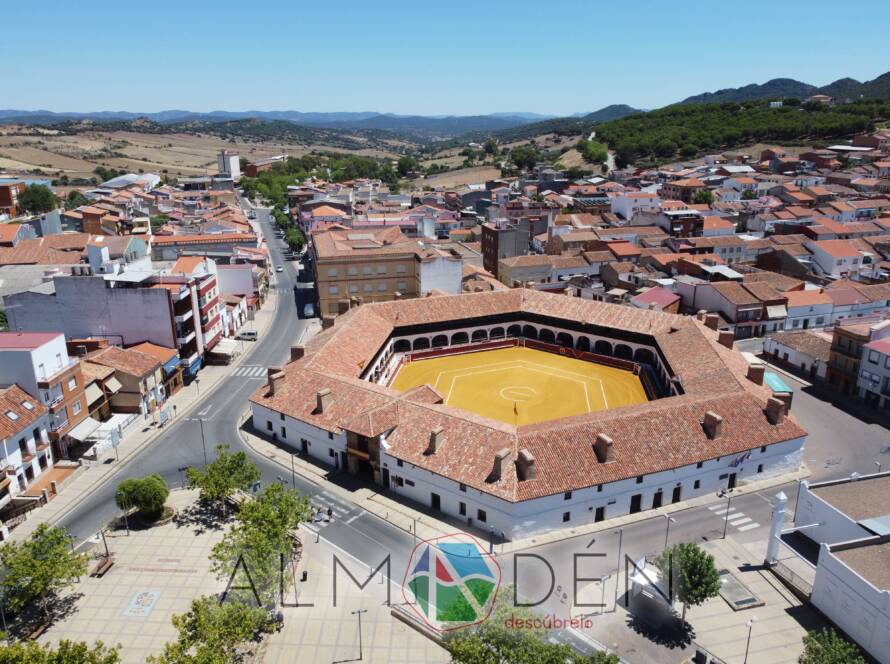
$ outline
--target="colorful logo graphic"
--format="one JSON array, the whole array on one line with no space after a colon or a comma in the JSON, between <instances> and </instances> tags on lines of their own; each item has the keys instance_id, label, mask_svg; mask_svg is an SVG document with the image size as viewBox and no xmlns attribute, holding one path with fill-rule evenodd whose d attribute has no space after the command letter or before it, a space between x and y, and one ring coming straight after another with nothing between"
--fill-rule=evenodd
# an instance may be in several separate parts
<instances>
[{"instance_id":1,"label":"colorful logo graphic","mask_svg":"<svg viewBox=\"0 0 890 664\"><path fill-rule=\"evenodd\" d=\"M481 547L475 539L467 534L459 533L420 542L414 549L407 568L403 588L405 599L425 622L438 631L448 631L479 623L485 620L491 612L500 582L501 572L497 561Z\"/></svg>"}]
</instances>

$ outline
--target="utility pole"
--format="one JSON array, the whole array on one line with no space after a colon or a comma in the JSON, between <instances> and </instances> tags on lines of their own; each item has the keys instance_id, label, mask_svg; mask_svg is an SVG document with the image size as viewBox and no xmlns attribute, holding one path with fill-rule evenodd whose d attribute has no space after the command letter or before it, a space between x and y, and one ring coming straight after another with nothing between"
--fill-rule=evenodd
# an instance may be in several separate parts
<instances>
[{"instance_id":1,"label":"utility pole","mask_svg":"<svg viewBox=\"0 0 890 664\"><path fill-rule=\"evenodd\" d=\"M731 500L732 494L727 491L726 494L727 498L727 502L726 509L724 517L724 527L723 534L722 538L725 539L727 534L729 513L731 506Z\"/></svg>"},{"instance_id":2,"label":"utility pole","mask_svg":"<svg viewBox=\"0 0 890 664\"><path fill-rule=\"evenodd\" d=\"M669 536L670 524L676 520L669 515L665 514L666 522L666 529L665 538L664 549L668 549L668 540Z\"/></svg>"},{"instance_id":3,"label":"utility pole","mask_svg":"<svg viewBox=\"0 0 890 664\"><path fill-rule=\"evenodd\" d=\"M619 528L618 531L619 536L618 553L618 558L616 562L616 580L614 604L615 609L617 612L617 604L621 566L621 557L623 538L623 528Z\"/></svg>"},{"instance_id":4,"label":"utility pole","mask_svg":"<svg viewBox=\"0 0 890 664\"><path fill-rule=\"evenodd\" d=\"M205 470L208 464L205 436L204 429L204 422L207 421L203 418L191 418L186 421L198 421L200 426L202 446L204 461Z\"/></svg>"},{"instance_id":5,"label":"utility pole","mask_svg":"<svg viewBox=\"0 0 890 664\"><path fill-rule=\"evenodd\" d=\"M291 456L292 481L292 488L296 489L295 476L294 459L294 455L292 451Z\"/></svg>"},{"instance_id":6,"label":"utility pole","mask_svg":"<svg viewBox=\"0 0 890 664\"><path fill-rule=\"evenodd\" d=\"M361 661L363 660L363 645L362 638L361 619L361 615L367 612L367 610L361 609L350 612L354 615L357 615L358 621L359 645L359 655L358 660Z\"/></svg>"},{"instance_id":7,"label":"utility pole","mask_svg":"<svg viewBox=\"0 0 890 664\"><path fill-rule=\"evenodd\" d=\"M753 626L756 620L756 617L752 616L752 618L747 621L748 633L747 637L745 655L744 660L744 664L747 664L750 645L751 637Z\"/></svg>"}]
</instances>

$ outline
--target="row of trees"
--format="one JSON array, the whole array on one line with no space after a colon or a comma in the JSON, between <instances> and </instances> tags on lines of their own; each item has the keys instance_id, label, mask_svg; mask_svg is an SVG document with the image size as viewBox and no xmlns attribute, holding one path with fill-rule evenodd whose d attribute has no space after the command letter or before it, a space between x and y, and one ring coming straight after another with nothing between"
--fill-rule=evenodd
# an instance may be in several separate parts
<instances>
[{"instance_id":1,"label":"row of trees","mask_svg":"<svg viewBox=\"0 0 890 664\"><path fill-rule=\"evenodd\" d=\"M871 129L876 119L890 117L890 103L871 101L827 107L820 104L795 107L770 108L767 101L738 103L677 105L604 123L597 126L597 136L607 142L610 148L616 151L616 162L619 167L642 160L664 161L680 157L689 158L704 152L759 142L786 142L808 140L812 141L846 136Z\"/></svg>"},{"instance_id":2,"label":"row of trees","mask_svg":"<svg viewBox=\"0 0 890 664\"><path fill-rule=\"evenodd\" d=\"M604 164L608 158L608 150L606 145L593 140L586 139L582 139L575 145L586 163L597 165Z\"/></svg>"}]
</instances>

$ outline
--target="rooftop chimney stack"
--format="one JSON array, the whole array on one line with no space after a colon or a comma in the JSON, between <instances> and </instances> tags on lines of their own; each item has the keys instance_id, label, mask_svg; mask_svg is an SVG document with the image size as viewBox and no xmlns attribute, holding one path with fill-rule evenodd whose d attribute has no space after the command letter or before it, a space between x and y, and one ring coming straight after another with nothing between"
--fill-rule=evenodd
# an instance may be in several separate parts
<instances>
[{"instance_id":1,"label":"rooftop chimney stack","mask_svg":"<svg viewBox=\"0 0 890 664\"><path fill-rule=\"evenodd\" d=\"M614 462L614 448L612 438L603 433L599 433L593 445L596 456L599 463L610 463Z\"/></svg>"},{"instance_id":2,"label":"rooftop chimney stack","mask_svg":"<svg viewBox=\"0 0 890 664\"><path fill-rule=\"evenodd\" d=\"M490 481L495 482L499 481L504 475L504 474L510 453L510 449L505 447L498 451L495 456L493 469L490 475Z\"/></svg>"},{"instance_id":3,"label":"rooftop chimney stack","mask_svg":"<svg viewBox=\"0 0 890 664\"><path fill-rule=\"evenodd\" d=\"M786 412L786 405L782 400L772 397L768 399L765 410L767 418L772 425L779 425L784 421Z\"/></svg>"},{"instance_id":4,"label":"rooftop chimney stack","mask_svg":"<svg viewBox=\"0 0 890 664\"><path fill-rule=\"evenodd\" d=\"M724 330L718 332L718 343L729 349L733 349L733 347L735 336L734 332L730 330Z\"/></svg>"},{"instance_id":5,"label":"rooftop chimney stack","mask_svg":"<svg viewBox=\"0 0 890 664\"><path fill-rule=\"evenodd\" d=\"M763 385L764 377L766 368L764 364L751 364L748 369L747 378L758 385Z\"/></svg>"},{"instance_id":6,"label":"rooftop chimney stack","mask_svg":"<svg viewBox=\"0 0 890 664\"><path fill-rule=\"evenodd\" d=\"M318 391L316 395L317 404L316 407L316 413L320 414L326 412L326 410L330 408L333 397L330 389L325 388Z\"/></svg>"},{"instance_id":7,"label":"rooftop chimney stack","mask_svg":"<svg viewBox=\"0 0 890 664\"><path fill-rule=\"evenodd\" d=\"M281 368L277 367L270 367L267 369L268 391L269 396L274 396L281 386L285 375Z\"/></svg>"},{"instance_id":8,"label":"rooftop chimney stack","mask_svg":"<svg viewBox=\"0 0 890 664\"><path fill-rule=\"evenodd\" d=\"M703 309L697 311L696 318L700 321L704 321L706 314L707 316L707 311Z\"/></svg>"},{"instance_id":9,"label":"rooftop chimney stack","mask_svg":"<svg viewBox=\"0 0 890 664\"><path fill-rule=\"evenodd\" d=\"M331 315L324 315L322 318L322 329L328 329L334 326L335 322L335 316Z\"/></svg>"},{"instance_id":10,"label":"rooftop chimney stack","mask_svg":"<svg viewBox=\"0 0 890 664\"><path fill-rule=\"evenodd\" d=\"M290 361L294 362L302 358L305 354L305 347L302 345L294 345L290 347Z\"/></svg>"},{"instance_id":11,"label":"rooftop chimney stack","mask_svg":"<svg viewBox=\"0 0 890 664\"><path fill-rule=\"evenodd\" d=\"M704 318L704 322L707 327L715 331L717 331L719 327L720 317L716 314L706 314Z\"/></svg>"},{"instance_id":12,"label":"rooftop chimney stack","mask_svg":"<svg viewBox=\"0 0 890 664\"><path fill-rule=\"evenodd\" d=\"M427 452L429 454L435 454L444 442L444 430L440 425L431 430Z\"/></svg>"},{"instance_id":13,"label":"rooftop chimney stack","mask_svg":"<svg viewBox=\"0 0 890 664\"><path fill-rule=\"evenodd\" d=\"M713 411L706 411L702 426L708 438L712 440L718 439L722 433L723 419L722 417Z\"/></svg>"},{"instance_id":14,"label":"rooftop chimney stack","mask_svg":"<svg viewBox=\"0 0 890 664\"><path fill-rule=\"evenodd\" d=\"M522 448L519 452L517 460L517 471L519 480L524 481L534 479L536 478L536 469L534 456L526 449Z\"/></svg>"}]
</instances>

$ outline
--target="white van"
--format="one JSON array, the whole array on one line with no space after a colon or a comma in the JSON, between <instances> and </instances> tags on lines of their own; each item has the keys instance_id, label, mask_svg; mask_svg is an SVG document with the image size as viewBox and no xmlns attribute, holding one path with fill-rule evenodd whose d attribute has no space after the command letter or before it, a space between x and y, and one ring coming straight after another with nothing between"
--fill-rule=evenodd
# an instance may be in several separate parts
<instances>
[{"instance_id":1,"label":"white van","mask_svg":"<svg viewBox=\"0 0 890 664\"><path fill-rule=\"evenodd\" d=\"M256 341L258 337L258 333L256 331L248 330L243 330L238 332L237 337L239 340Z\"/></svg>"}]
</instances>

